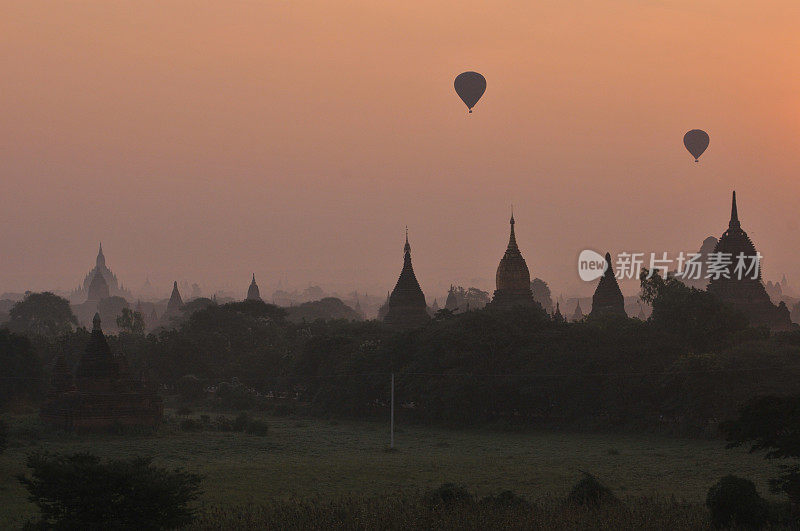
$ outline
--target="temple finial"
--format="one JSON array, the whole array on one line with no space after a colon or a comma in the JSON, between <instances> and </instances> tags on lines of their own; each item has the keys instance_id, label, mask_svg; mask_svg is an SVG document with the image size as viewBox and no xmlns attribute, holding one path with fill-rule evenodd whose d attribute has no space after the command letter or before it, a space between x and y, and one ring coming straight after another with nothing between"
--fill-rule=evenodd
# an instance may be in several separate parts
<instances>
[{"instance_id":1,"label":"temple finial","mask_svg":"<svg viewBox=\"0 0 800 531\"><path fill-rule=\"evenodd\" d=\"M408 227L406 226L405 232L406 230L405 238L404 253L409 254L410 252L410 246L408 238Z\"/></svg>"},{"instance_id":2,"label":"temple finial","mask_svg":"<svg viewBox=\"0 0 800 531\"><path fill-rule=\"evenodd\" d=\"M510 223L513 225L515 223L514 216L514 211L513 202L511 205L511 216Z\"/></svg>"},{"instance_id":3,"label":"temple finial","mask_svg":"<svg viewBox=\"0 0 800 531\"><path fill-rule=\"evenodd\" d=\"M732 194L732 198L731 217L729 224L729 228L740 228L740 223L738 217L738 213L736 201L736 194L735 189Z\"/></svg>"}]
</instances>

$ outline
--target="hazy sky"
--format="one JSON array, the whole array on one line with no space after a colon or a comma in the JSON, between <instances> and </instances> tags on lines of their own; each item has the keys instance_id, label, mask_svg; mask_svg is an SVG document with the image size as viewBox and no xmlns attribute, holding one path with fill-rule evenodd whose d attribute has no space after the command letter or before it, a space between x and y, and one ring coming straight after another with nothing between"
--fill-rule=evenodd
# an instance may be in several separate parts
<instances>
[{"instance_id":1,"label":"hazy sky","mask_svg":"<svg viewBox=\"0 0 800 531\"><path fill-rule=\"evenodd\" d=\"M174 279L244 291L252 271L269 294L280 279L300 289L312 282L343 291L354 287L380 293L392 288L402 265L403 229L409 227L416 273L430 300L453 281L493 289L495 269L507 243L510 202L515 206L518 242L533 275L546 279L557 292L592 291L577 278L576 257L583 248L618 251L695 251L707 235L719 236L727 225L731 189L736 188L741 222L765 257L765 280L785 274L800 289L798 201L800 153L800 4L796 0L751 2L682 0L425 1L204 1L0 0L0 198L0 291L77 286L93 263L98 240L103 241L109 265L125 284L137 289L147 276L166 293ZM464 70L477 70L487 77L488 89L471 116L453 91L453 77ZM681 146L685 130L707 129L712 143L698 165Z\"/></svg>"}]
</instances>

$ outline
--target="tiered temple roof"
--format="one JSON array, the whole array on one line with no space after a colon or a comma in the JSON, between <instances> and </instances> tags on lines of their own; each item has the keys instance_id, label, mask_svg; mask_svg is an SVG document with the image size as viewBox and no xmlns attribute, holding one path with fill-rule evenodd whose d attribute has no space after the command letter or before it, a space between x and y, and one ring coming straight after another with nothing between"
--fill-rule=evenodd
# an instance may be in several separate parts
<instances>
[{"instance_id":1,"label":"tiered temple roof","mask_svg":"<svg viewBox=\"0 0 800 531\"><path fill-rule=\"evenodd\" d=\"M84 279L83 284L76 289L71 296L74 300L84 300L97 301L97 292L92 291L91 287L97 276L103 276L102 281L106 286L102 293L109 293L102 298L110 296L120 296L124 298L130 298L131 294L118 280L116 276L107 266L101 243L100 244L95 267L91 269Z\"/></svg>"},{"instance_id":2,"label":"tiered temple roof","mask_svg":"<svg viewBox=\"0 0 800 531\"><path fill-rule=\"evenodd\" d=\"M741 226L738 216L735 190L732 196L731 216L728 229L724 232L714 249L714 253L724 253L726 258L725 262L731 261L727 266L723 266L719 278L712 277L708 285L707 290L725 302L744 313L752 326L766 326L773 330L788 330L792 328L789 310L783 301L776 307L771 301L761 279L760 259L753 243ZM740 264L740 255L744 257Z\"/></svg>"},{"instance_id":3,"label":"tiered temple roof","mask_svg":"<svg viewBox=\"0 0 800 531\"><path fill-rule=\"evenodd\" d=\"M123 361L113 356L102 330L99 315L95 315L91 337L77 368L74 381L63 354L57 356L50 390L40 412L43 421L67 430L90 431L103 431L126 426L154 427L159 423L163 413L163 403L154 386L129 377Z\"/></svg>"},{"instance_id":4,"label":"tiered temple roof","mask_svg":"<svg viewBox=\"0 0 800 531\"><path fill-rule=\"evenodd\" d=\"M592 300L592 308L590 313L590 317L606 316L612 316L627 317L624 307L624 298L616 279L610 253L606 253L605 258L607 266L603 275L600 279Z\"/></svg>"},{"instance_id":5,"label":"tiered temple roof","mask_svg":"<svg viewBox=\"0 0 800 531\"><path fill-rule=\"evenodd\" d=\"M383 319L386 323L403 328L409 328L424 325L429 319L425 298L413 269L411 259L411 249L408 239L408 233L406 229L406 241L404 247L404 264L395 287L388 299L388 309Z\"/></svg>"},{"instance_id":6,"label":"tiered temple roof","mask_svg":"<svg viewBox=\"0 0 800 531\"><path fill-rule=\"evenodd\" d=\"M531 306L535 304L531 288L530 272L517 244L515 237L515 220L512 212L510 223L510 234L507 248L498 266L496 274L496 287L491 306L497 308L506 309L518 306Z\"/></svg>"},{"instance_id":7,"label":"tiered temple roof","mask_svg":"<svg viewBox=\"0 0 800 531\"><path fill-rule=\"evenodd\" d=\"M174 316L179 314L183 304L182 298L178 289L177 281L174 281L172 293L167 305L166 311L164 315L168 317Z\"/></svg>"},{"instance_id":8,"label":"tiered temple roof","mask_svg":"<svg viewBox=\"0 0 800 531\"><path fill-rule=\"evenodd\" d=\"M252 300L261 301L259 289L255 279L254 273L253 272L252 280L250 285L248 289L246 300Z\"/></svg>"}]
</instances>

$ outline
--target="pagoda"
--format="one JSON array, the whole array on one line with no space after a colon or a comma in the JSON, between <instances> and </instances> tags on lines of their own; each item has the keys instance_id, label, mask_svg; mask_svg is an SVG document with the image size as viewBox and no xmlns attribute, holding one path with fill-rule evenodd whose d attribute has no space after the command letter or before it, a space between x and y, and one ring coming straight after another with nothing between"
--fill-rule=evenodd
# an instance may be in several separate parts
<instances>
[{"instance_id":1,"label":"pagoda","mask_svg":"<svg viewBox=\"0 0 800 531\"><path fill-rule=\"evenodd\" d=\"M50 388L40 413L43 422L71 431L106 431L128 426L147 427L151 428L157 426L163 416L163 403L154 386L131 377L123 360L113 356L102 330L99 314L94 314L92 334L78 365L74 377L67 364L64 354L57 356Z\"/></svg>"},{"instance_id":2,"label":"pagoda","mask_svg":"<svg viewBox=\"0 0 800 531\"><path fill-rule=\"evenodd\" d=\"M509 309L518 306L532 306L536 304L533 296L529 269L517 245L515 237L515 220L512 212L510 220L510 234L507 248L498 266L496 274L496 289L490 304L492 308Z\"/></svg>"},{"instance_id":3,"label":"pagoda","mask_svg":"<svg viewBox=\"0 0 800 531\"><path fill-rule=\"evenodd\" d=\"M395 287L388 298L386 315L382 319L386 323L399 328L411 328L423 325L430 319L427 309L425 298L413 269L411 259L411 249L408 239L408 232L406 228L406 239L404 247L404 264Z\"/></svg>"},{"instance_id":4,"label":"pagoda","mask_svg":"<svg viewBox=\"0 0 800 531\"><path fill-rule=\"evenodd\" d=\"M624 298L617 281L611 259L610 253L606 253L605 257L606 263L606 268L598 284L592 299L592 306L590 314L591 319L601 316L606 316L627 317L624 307Z\"/></svg>"},{"instance_id":5,"label":"pagoda","mask_svg":"<svg viewBox=\"0 0 800 531\"><path fill-rule=\"evenodd\" d=\"M251 301L251 300L258 301L262 301L259 290L258 286L255 279L254 272L253 274L251 283L249 286L247 294L246 300Z\"/></svg>"},{"instance_id":6,"label":"pagoda","mask_svg":"<svg viewBox=\"0 0 800 531\"><path fill-rule=\"evenodd\" d=\"M107 266L101 243L100 243L95 266L85 277L82 285L77 288L69 297L75 302L86 300L94 301L101 300L96 298L91 298L97 296L96 292L92 292L91 287L93 282L97 276L103 276L102 280L106 285L105 290L109 293L104 298L111 296L119 296L127 299L132 297L131 292L124 287L118 280L116 276Z\"/></svg>"},{"instance_id":7,"label":"pagoda","mask_svg":"<svg viewBox=\"0 0 800 531\"><path fill-rule=\"evenodd\" d=\"M171 317L180 314L181 309L183 305L182 298L178 289L177 281L174 280L173 289L164 314L162 317Z\"/></svg>"},{"instance_id":8,"label":"pagoda","mask_svg":"<svg viewBox=\"0 0 800 531\"><path fill-rule=\"evenodd\" d=\"M731 215L728 228L720 238L714 249L714 253L723 253L717 256L726 258L727 265L723 264L711 277L707 290L721 300L729 304L747 316L751 326L765 326L775 331L788 330L792 328L789 309L782 300L777 307L772 303L762 281L760 265L760 258L753 243L741 226L738 216L735 190L732 196Z\"/></svg>"},{"instance_id":9,"label":"pagoda","mask_svg":"<svg viewBox=\"0 0 800 531\"><path fill-rule=\"evenodd\" d=\"M576 322L581 320L585 317L584 316L582 309L581 310L580 300L578 299L576 307L570 319L571 321Z\"/></svg>"}]
</instances>

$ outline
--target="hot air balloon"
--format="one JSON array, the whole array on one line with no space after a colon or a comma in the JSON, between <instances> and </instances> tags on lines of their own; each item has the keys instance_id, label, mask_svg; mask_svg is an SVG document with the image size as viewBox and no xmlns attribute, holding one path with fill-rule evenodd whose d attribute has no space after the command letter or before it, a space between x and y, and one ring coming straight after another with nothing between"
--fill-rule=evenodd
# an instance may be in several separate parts
<instances>
[{"instance_id":1,"label":"hot air balloon","mask_svg":"<svg viewBox=\"0 0 800 531\"><path fill-rule=\"evenodd\" d=\"M700 157L708 147L710 140L709 136L704 130L694 129L686 133L683 140L686 148L695 159L696 163Z\"/></svg>"},{"instance_id":2,"label":"hot air balloon","mask_svg":"<svg viewBox=\"0 0 800 531\"><path fill-rule=\"evenodd\" d=\"M486 89L486 79L480 73L469 71L460 74L455 78L454 85L456 92L469 109L469 113L472 113L472 109L477 103L484 93Z\"/></svg>"}]
</instances>

